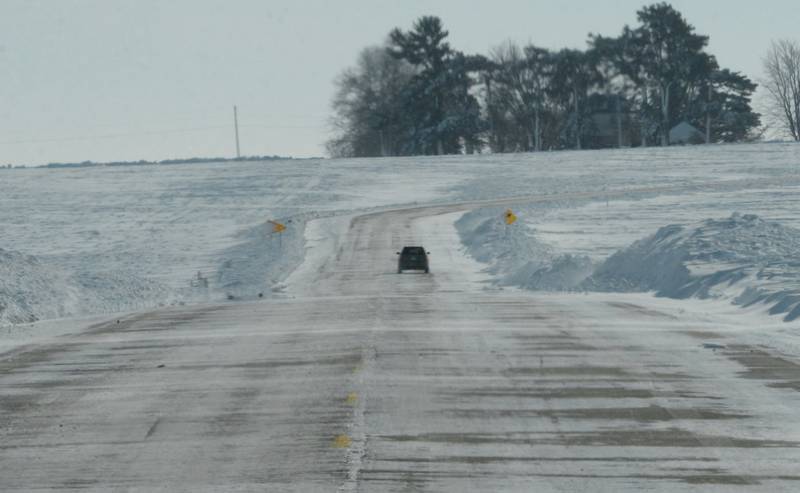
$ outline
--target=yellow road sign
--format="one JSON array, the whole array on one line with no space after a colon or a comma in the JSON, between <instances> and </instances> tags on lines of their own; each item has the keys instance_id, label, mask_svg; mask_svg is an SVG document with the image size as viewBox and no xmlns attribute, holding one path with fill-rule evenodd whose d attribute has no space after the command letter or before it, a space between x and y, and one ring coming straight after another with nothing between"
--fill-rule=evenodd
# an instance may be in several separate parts
<instances>
[{"instance_id":1,"label":"yellow road sign","mask_svg":"<svg viewBox=\"0 0 800 493\"><path fill-rule=\"evenodd\" d=\"M334 438L333 444L332 444L334 448L348 448L352 443L351 438L345 435L339 435Z\"/></svg>"},{"instance_id":2,"label":"yellow road sign","mask_svg":"<svg viewBox=\"0 0 800 493\"><path fill-rule=\"evenodd\" d=\"M275 221L267 221L273 225L273 233L278 233L282 232L286 229L285 225Z\"/></svg>"},{"instance_id":3,"label":"yellow road sign","mask_svg":"<svg viewBox=\"0 0 800 493\"><path fill-rule=\"evenodd\" d=\"M517 219L516 214L515 216L511 209L507 209L504 216L506 224L509 225L513 224Z\"/></svg>"}]
</instances>

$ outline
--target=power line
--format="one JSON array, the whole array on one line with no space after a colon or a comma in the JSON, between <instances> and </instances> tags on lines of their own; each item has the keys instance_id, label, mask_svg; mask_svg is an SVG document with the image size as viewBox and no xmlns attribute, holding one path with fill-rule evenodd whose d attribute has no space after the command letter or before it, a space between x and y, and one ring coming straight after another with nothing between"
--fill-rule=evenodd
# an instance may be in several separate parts
<instances>
[{"instance_id":1,"label":"power line","mask_svg":"<svg viewBox=\"0 0 800 493\"><path fill-rule=\"evenodd\" d=\"M226 125L215 125L217 126L200 127L180 129L174 129L159 131L148 131L124 133L105 134L89 136L70 137L43 139L24 139L0 142L4 144L39 143L77 141L93 140L110 139L124 137L153 135L157 135L177 133L189 133L197 131L202 131L229 127Z\"/></svg>"},{"instance_id":2,"label":"power line","mask_svg":"<svg viewBox=\"0 0 800 493\"><path fill-rule=\"evenodd\" d=\"M235 136L236 144L236 155L237 159L241 157L240 152L239 134L237 106L235 105L233 106L234 114Z\"/></svg>"},{"instance_id":3,"label":"power line","mask_svg":"<svg viewBox=\"0 0 800 493\"><path fill-rule=\"evenodd\" d=\"M210 126L179 129L173 129L158 131L149 131L118 133L70 137L39 139L20 139L0 142L0 145L47 143L78 141L85 141L111 139L120 138L142 136L163 135L181 133L188 133L229 128L229 125L216 125ZM242 124L238 127L247 128L299 129L320 129L327 127L324 125L284 125L262 124Z\"/></svg>"}]
</instances>

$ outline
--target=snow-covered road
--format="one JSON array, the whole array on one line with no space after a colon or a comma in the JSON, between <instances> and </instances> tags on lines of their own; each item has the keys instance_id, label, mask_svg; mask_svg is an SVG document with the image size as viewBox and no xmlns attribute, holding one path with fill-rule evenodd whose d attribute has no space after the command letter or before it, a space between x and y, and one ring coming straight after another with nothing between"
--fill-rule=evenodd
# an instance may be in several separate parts
<instances>
[{"instance_id":1,"label":"snow-covered road","mask_svg":"<svg viewBox=\"0 0 800 493\"><path fill-rule=\"evenodd\" d=\"M407 208L355 216L348 220L312 220L306 231L309 250L301 267L288 279L285 299L164 309L95 325L81 334L17 350L0 361L0 491L70 489L94 491L609 491L755 490L796 491L800 486L796 465L800 459L800 363L773 348L752 344L753 318L734 315L712 303L659 299L643 294L541 294L493 287L481 265L464 255L454 223L468 205ZM396 250L407 244L423 244L431 253L432 275L396 273Z\"/></svg>"}]
</instances>

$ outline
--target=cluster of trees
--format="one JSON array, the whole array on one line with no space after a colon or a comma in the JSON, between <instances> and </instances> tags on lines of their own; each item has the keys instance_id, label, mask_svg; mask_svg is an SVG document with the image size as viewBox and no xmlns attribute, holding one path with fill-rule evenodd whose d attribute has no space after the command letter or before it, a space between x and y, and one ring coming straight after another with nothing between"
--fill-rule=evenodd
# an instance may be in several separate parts
<instances>
[{"instance_id":1,"label":"cluster of trees","mask_svg":"<svg viewBox=\"0 0 800 493\"><path fill-rule=\"evenodd\" d=\"M366 48L360 55L356 66L345 71L338 80L333 105L336 136L328 142L328 151L333 157L472 153L488 149L494 152L506 152L670 144L670 129L684 121L699 129L696 138L708 142L747 140L760 125L760 117L749 104L757 85L744 75L719 67L714 56L705 51L709 38L698 34L679 12L664 2L642 8L638 13L639 26L624 28L618 37L589 36L587 49L554 51L532 45L522 46L509 42L493 50L488 56L465 54L450 47L440 18L424 16L416 21L411 31L393 30L384 45Z\"/></svg>"}]
</instances>

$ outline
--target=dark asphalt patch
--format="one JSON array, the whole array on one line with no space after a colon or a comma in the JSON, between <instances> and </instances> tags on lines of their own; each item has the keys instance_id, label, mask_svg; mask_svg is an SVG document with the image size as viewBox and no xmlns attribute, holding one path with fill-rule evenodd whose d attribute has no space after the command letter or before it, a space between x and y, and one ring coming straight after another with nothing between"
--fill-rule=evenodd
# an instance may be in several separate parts
<instances>
[{"instance_id":1,"label":"dark asphalt patch","mask_svg":"<svg viewBox=\"0 0 800 493\"><path fill-rule=\"evenodd\" d=\"M745 378L774 381L767 386L774 388L786 388L800 391L800 364L789 360L784 357L774 355L762 350L744 346L729 346L728 350L724 351L725 356L745 366L746 370L739 374Z\"/></svg>"},{"instance_id":2,"label":"dark asphalt patch","mask_svg":"<svg viewBox=\"0 0 800 493\"><path fill-rule=\"evenodd\" d=\"M463 418L482 419L511 418L550 418L588 420L627 420L641 422L654 422L678 420L716 420L741 419L750 417L749 415L741 414L726 413L710 409L678 408L665 408L660 406L652 405L643 407L599 408L554 409L445 409L441 412L448 416Z\"/></svg>"},{"instance_id":3,"label":"dark asphalt patch","mask_svg":"<svg viewBox=\"0 0 800 493\"><path fill-rule=\"evenodd\" d=\"M799 448L800 443L787 441L773 440L749 439L733 437L696 434L676 428L659 430L607 430L595 432L584 432L536 433L526 432L497 434L485 433L430 433L414 435L380 435L375 438L396 442L418 442L471 445L493 444L498 445L537 445L596 446L604 447L609 446L663 447L698 448Z\"/></svg>"}]
</instances>

